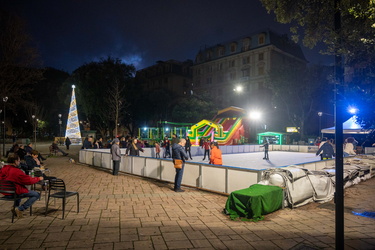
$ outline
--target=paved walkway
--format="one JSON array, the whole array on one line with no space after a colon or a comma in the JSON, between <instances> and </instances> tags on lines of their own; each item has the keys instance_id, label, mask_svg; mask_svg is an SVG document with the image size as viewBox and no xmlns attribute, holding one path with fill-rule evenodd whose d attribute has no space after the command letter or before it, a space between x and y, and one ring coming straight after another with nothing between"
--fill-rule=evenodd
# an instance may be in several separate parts
<instances>
[{"instance_id":1,"label":"paved walkway","mask_svg":"<svg viewBox=\"0 0 375 250\"><path fill-rule=\"evenodd\" d=\"M11 223L10 202L0 202L0 249L148 249L334 249L335 239L334 206L333 202L322 204L313 203L293 210L289 209L280 210L266 216L264 221L254 222L232 221L222 213L227 197L187 187L185 193L176 193L171 190L173 184L122 174L113 177L108 171L80 164L71 164L68 157L57 156L50 158L45 162L51 170L51 175L64 179L69 190L80 191L80 212L76 213L76 197L69 198L66 209L66 219L62 221L61 200L56 201L56 207L52 201L47 217L43 215L45 208L44 197L34 205L34 214L30 217L26 212L24 218ZM373 199L375 186L375 178L349 188L350 192L346 189L345 204L345 249L375 249L375 234L374 219L353 215L350 211L375 211ZM77 148L72 148L69 156L78 159Z\"/></svg>"}]
</instances>

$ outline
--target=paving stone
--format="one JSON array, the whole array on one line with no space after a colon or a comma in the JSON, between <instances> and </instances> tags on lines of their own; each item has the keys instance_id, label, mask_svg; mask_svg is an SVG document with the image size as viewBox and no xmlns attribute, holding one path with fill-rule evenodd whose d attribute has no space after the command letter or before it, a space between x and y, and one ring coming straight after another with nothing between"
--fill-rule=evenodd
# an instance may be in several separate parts
<instances>
[{"instance_id":1,"label":"paving stone","mask_svg":"<svg viewBox=\"0 0 375 250\"><path fill-rule=\"evenodd\" d=\"M119 242L120 240L120 235L117 233L98 233L95 238L95 243L97 243L102 242L100 243L107 242Z\"/></svg>"},{"instance_id":2,"label":"paving stone","mask_svg":"<svg viewBox=\"0 0 375 250\"><path fill-rule=\"evenodd\" d=\"M273 243L282 249L286 249L284 250L290 249L297 245L299 243L293 239L289 239L291 238L288 239L272 240Z\"/></svg>"},{"instance_id":3,"label":"paving stone","mask_svg":"<svg viewBox=\"0 0 375 250\"><path fill-rule=\"evenodd\" d=\"M115 244L111 243L95 243L93 249L96 250L104 250L113 249L113 245Z\"/></svg>"},{"instance_id":4,"label":"paving stone","mask_svg":"<svg viewBox=\"0 0 375 250\"><path fill-rule=\"evenodd\" d=\"M134 243L134 249L139 250L153 249L153 245L151 240L146 240L144 241L136 241L132 242Z\"/></svg>"},{"instance_id":5,"label":"paving stone","mask_svg":"<svg viewBox=\"0 0 375 250\"><path fill-rule=\"evenodd\" d=\"M210 242L209 240L205 239L191 239L189 238L191 242L195 249L196 248L211 248L213 247Z\"/></svg>"},{"instance_id":6,"label":"paving stone","mask_svg":"<svg viewBox=\"0 0 375 250\"><path fill-rule=\"evenodd\" d=\"M280 249L276 244L271 241L265 240L261 240L263 241L249 242L249 243L253 248L254 249L265 250L263 249L271 250L275 249L279 250Z\"/></svg>"},{"instance_id":7,"label":"paving stone","mask_svg":"<svg viewBox=\"0 0 375 250\"><path fill-rule=\"evenodd\" d=\"M193 246L189 240L176 240L172 241L166 241L166 244L169 249L185 249L192 248Z\"/></svg>"},{"instance_id":8,"label":"paving stone","mask_svg":"<svg viewBox=\"0 0 375 250\"><path fill-rule=\"evenodd\" d=\"M114 248L115 250L120 249L134 249L134 246L132 241L124 241L122 242L118 242L114 243Z\"/></svg>"},{"instance_id":9,"label":"paving stone","mask_svg":"<svg viewBox=\"0 0 375 250\"><path fill-rule=\"evenodd\" d=\"M143 236L148 235L161 235L161 233L158 227L144 227L146 228L141 227L143 228L138 228L138 234Z\"/></svg>"},{"instance_id":10,"label":"paving stone","mask_svg":"<svg viewBox=\"0 0 375 250\"><path fill-rule=\"evenodd\" d=\"M212 239L208 239L208 240L215 250L216 249L228 249L228 248L223 242L216 238L217 239L210 238Z\"/></svg>"},{"instance_id":11,"label":"paving stone","mask_svg":"<svg viewBox=\"0 0 375 250\"><path fill-rule=\"evenodd\" d=\"M173 225L169 226L162 226L161 225L160 230L162 233L171 232L182 232L182 230L180 226L178 225Z\"/></svg>"},{"instance_id":12,"label":"paving stone","mask_svg":"<svg viewBox=\"0 0 375 250\"><path fill-rule=\"evenodd\" d=\"M94 240L96 236L96 231L74 231L70 240L76 241L83 240L88 240L86 239Z\"/></svg>"},{"instance_id":13,"label":"paving stone","mask_svg":"<svg viewBox=\"0 0 375 250\"><path fill-rule=\"evenodd\" d=\"M186 235L182 232L165 232L167 233L162 233L162 235L164 239L166 242L171 241L176 241L187 240L187 239Z\"/></svg>"},{"instance_id":14,"label":"paving stone","mask_svg":"<svg viewBox=\"0 0 375 250\"><path fill-rule=\"evenodd\" d=\"M24 242L20 247L20 249L35 249L40 248L41 244L42 246L43 240L28 240ZM2 249L1 245L0 248Z\"/></svg>"},{"instance_id":15,"label":"paving stone","mask_svg":"<svg viewBox=\"0 0 375 250\"><path fill-rule=\"evenodd\" d=\"M71 240L67 246L68 249L77 248L77 249L81 248L80 249L84 248L88 249L92 249L94 245L94 241L92 240L83 240L75 241Z\"/></svg>"}]
</instances>

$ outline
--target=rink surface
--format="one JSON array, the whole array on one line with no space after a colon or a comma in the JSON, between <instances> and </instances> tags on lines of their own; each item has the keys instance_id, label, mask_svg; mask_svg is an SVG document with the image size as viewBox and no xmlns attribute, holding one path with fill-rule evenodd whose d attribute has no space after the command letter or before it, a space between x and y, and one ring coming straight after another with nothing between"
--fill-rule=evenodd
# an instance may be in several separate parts
<instances>
[{"instance_id":1,"label":"rink surface","mask_svg":"<svg viewBox=\"0 0 375 250\"><path fill-rule=\"evenodd\" d=\"M316 156L315 153L286 152L282 151L269 151L269 161L263 160L264 152L243 153L235 154L223 154L223 165L228 166L240 167L244 168L253 169L265 169L273 167L279 167L310 162L319 161L321 156ZM208 163L208 160L203 161L203 156L194 156L192 162L203 162Z\"/></svg>"}]
</instances>

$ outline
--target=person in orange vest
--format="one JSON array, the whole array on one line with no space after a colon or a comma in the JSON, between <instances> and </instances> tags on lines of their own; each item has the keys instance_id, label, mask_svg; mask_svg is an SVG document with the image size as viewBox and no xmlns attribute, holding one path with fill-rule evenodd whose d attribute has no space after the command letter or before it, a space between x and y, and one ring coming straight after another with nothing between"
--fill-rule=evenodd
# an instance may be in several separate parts
<instances>
[{"instance_id":1,"label":"person in orange vest","mask_svg":"<svg viewBox=\"0 0 375 250\"><path fill-rule=\"evenodd\" d=\"M210 148L211 146L210 160L210 164L218 165L222 165L222 154L221 150L220 150L217 142L211 142Z\"/></svg>"}]
</instances>

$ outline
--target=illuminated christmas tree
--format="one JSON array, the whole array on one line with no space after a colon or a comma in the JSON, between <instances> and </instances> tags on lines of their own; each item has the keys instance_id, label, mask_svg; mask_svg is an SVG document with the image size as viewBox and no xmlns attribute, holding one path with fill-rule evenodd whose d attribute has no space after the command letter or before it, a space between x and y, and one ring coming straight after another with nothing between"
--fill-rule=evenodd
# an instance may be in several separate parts
<instances>
[{"instance_id":1,"label":"illuminated christmas tree","mask_svg":"<svg viewBox=\"0 0 375 250\"><path fill-rule=\"evenodd\" d=\"M70 141L71 139L72 144L80 144L82 143L81 132L80 133L78 114L76 103L75 93L74 88L75 90L75 85L72 85L72 94L69 112L66 130L65 137L69 137Z\"/></svg>"}]
</instances>

